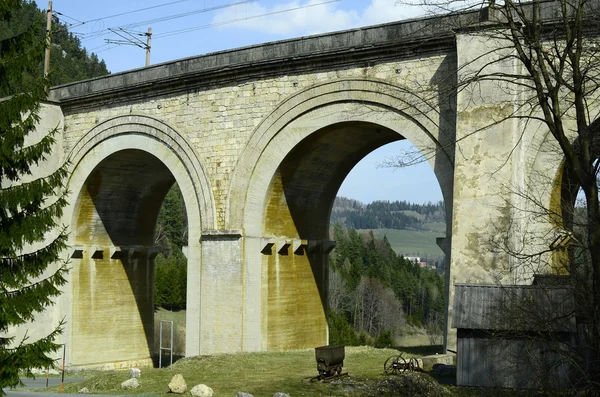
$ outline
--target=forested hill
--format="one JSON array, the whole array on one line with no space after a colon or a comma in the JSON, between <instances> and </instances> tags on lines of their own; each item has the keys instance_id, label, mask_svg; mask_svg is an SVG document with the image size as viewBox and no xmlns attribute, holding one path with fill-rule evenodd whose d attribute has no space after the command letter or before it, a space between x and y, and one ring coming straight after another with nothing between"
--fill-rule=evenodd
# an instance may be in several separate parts
<instances>
[{"instance_id":1,"label":"forested hill","mask_svg":"<svg viewBox=\"0 0 600 397\"><path fill-rule=\"evenodd\" d=\"M54 17L52 27L51 71L50 78L53 86L109 74L104 61L100 59L93 53L89 53L82 47L79 39L69 32L67 26ZM9 23L0 22L0 38L9 38L23 33L28 26L36 25L36 38L31 43L43 43L45 35L46 12L39 9L34 1L22 0L22 9L14 13ZM12 92L18 92L20 87L11 87L9 81L4 90L0 86L0 97L4 97ZM43 63L39 64L38 70L40 77L43 72ZM23 48L22 53L26 55L28 48Z\"/></svg>"},{"instance_id":2,"label":"forested hill","mask_svg":"<svg viewBox=\"0 0 600 397\"><path fill-rule=\"evenodd\" d=\"M369 204L365 204L361 202L343 197L337 197L334 203L331 216L331 224L338 223L349 228L358 229L387 229L410 230L430 230L430 225L438 225L445 222L445 211L443 202L420 204L416 204L405 201L375 201Z\"/></svg>"}]
</instances>

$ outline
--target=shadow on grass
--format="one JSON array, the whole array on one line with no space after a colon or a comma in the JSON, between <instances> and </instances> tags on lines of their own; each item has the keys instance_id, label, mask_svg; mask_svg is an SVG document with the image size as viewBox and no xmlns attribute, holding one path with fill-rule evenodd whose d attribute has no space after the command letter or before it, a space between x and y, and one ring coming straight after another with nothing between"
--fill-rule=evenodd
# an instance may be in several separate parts
<instances>
[{"instance_id":1,"label":"shadow on grass","mask_svg":"<svg viewBox=\"0 0 600 397\"><path fill-rule=\"evenodd\" d=\"M170 359L170 355L166 354L163 354L162 359L162 368L167 368L171 364ZM158 354L154 354L152 355L153 367L155 368L159 368L159 356ZM174 364L179 360L184 358L186 356L180 355L173 355L173 364Z\"/></svg>"},{"instance_id":2,"label":"shadow on grass","mask_svg":"<svg viewBox=\"0 0 600 397\"><path fill-rule=\"evenodd\" d=\"M398 350L412 355L419 356L424 356L437 354L441 354L443 349L443 345L427 345L425 346L402 346L394 347Z\"/></svg>"}]
</instances>

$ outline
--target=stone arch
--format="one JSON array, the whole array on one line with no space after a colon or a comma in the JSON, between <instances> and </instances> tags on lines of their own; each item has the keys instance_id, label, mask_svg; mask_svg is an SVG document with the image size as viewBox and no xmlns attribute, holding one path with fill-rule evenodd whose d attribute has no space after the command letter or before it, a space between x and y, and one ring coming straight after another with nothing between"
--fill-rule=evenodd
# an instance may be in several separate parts
<instances>
[{"instance_id":1,"label":"stone arch","mask_svg":"<svg viewBox=\"0 0 600 397\"><path fill-rule=\"evenodd\" d=\"M574 210L581 186L576 179L575 172L568 166L560 148L555 156L559 158L555 162L558 164L551 175L554 175L549 201L549 222L550 227L561 230L573 231L574 219ZM556 273L567 273L571 271L568 265L574 261L572 250L558 250L552 252L552 270ZM593 136L590 151L591 157L600 162L600 119L596 119L589 127L593 131L592 136ZM579 145L579 137L575 137L571 142L575 148ZM550 132L547 135L551 137Z\"/></svg>"},{"instance_id":2,"label":"stone arch","mask_svg":"<svg viewBox=\"0 0 600 397\"><path fill-rule=\"evenodd\" d=\"M72 306L66 311L69 325L66 336L69 340L68 365L77 366L101 365L105 368L134 365L143 366L151 365L149 352L152 341L152 314L143 314L144 310L151 310L152 302L153 274L147 265L156 253L151 248L152 243L147 237L154 232L156 217L160 203L154 201L149 219L141 226L149 229L143 238L128 238L127 234L140 232L140 227L125 229L125 233L115 233L125 223L112 220L111 238L100 241L96 245L94 241L82 242L81 233L77 226L85 202L95 203L84 197L89 196L89 179L102 169L106 172L113 172L107 165L116 166L114 172L119 172L119 167L126 167L129 160L134 159L138 167L148 165L151 169L160 171L155 177L160 179L161 193L153 193L151 189L146 191L161 199L175 180L183 193L188 223L188 287L188 309L186 315L187 328L186 355L197 354L199 348L200 288L201 259L200 244L202 229L214 228L215 212L209 182L192 146L176 131L163 122L147 116L130 115L113 118L94 127L75 144L69 156L71 172L67 185L72 199L63 216L63 222L71 227L70 241L72 245L73 257L82 261L73 265L74 270L70 273ZM93 287L94 277L100 278L100 267L110 267L123 279L119 285L124 289L121 297L136 308L115 315L123 317L119 321L130 322L131 332L138 341L126 347L128 332L122 332L124 341L112 350L88 342L87 338L93 337L95 331L82 314L85 310L78 307L78 296ZM148 182L153 183L154 174L149 171L142 181L123 182L123 190L118 187L113 190L124 197L128 188ZM124 169L123 173L132 179L136 171ZM137 209L132 219L147 216ZM102 300L101 296L90 292L92 299ZM128 205L118 200L111 205ZM109 208L102 213L110 215L113 210ZM89 236L103 236L94 231ZM118 291L113 299L120 298ZM103 219L101 227L105 227L106 223ZM105 277L110 282L111 275ZM86 269L80 272L81 265Z\"/></svg>"},{"instance_id":3,"label":"stone arch","mask_svg":"<svg viewBox=\"0 0 600 397\"><path fill-rule=\"evenodd\" d=\"M311 87L285 100L256 128L240 157L233 175L230 193L228 224L230 228L243 230L245 257L245 307L259 308L261 322L244 320L245 347L250 350L301 348L327 342L325 311L327 276L326 267L328 250L331 246L327 240L329 216L335 194L350 169L364 156L381 145L404 138L409 139L419 150L426 153L440 183L447 207L448 238L451 232L455 124L445 119L437 104L432 105L401 88L382 81L362 79L347 79L328 82ZM307 165L313 160L304 155L318 148L316 157L327 158L326 146L335 146L335 139L344 139L344 131L356 132L361 137L341 161L330 166L339 168L334 177L306 173L307 178L321 179L317 195L301 194L296 203L290 204L282 186L298 175L291 175L298 169L311 171ZM288 205L305 210L311 206L307 203L327 203L309 216L296 216L284 206ZM278 270L293 269L295 288L283 288L285 275ZM292 291L306 291L296 297L286 292L272 300L271 291ZM257 310L246 310L244 318L257 317ZM293 217L293 228L285 228L285 218ZM282 221L274 221L271 228L266 222L268 216ZM294 320L284 316L293 312ZM449 258L449 243L444 250ZM303 185L296 177L295 186ZM325 160L321 168L330 167ZM297 310L291 306L300 304Z\"/></svg>"},{"instance_id":4,"label":"stone arch","mask_svg":"<svg viewBox=\"0 0 600 397\"><path fill-rule=\"evenodd\" d=\"M278 105L255 129L243 150L235 168L230 189L227 222L232 228L244 228L248 223L248 209L243 208L253 200L251 183L252 177L258 174L256 170L260 159L276 137L282 130L301 117L315 111L324 112L326 108L343 103L354 103L364 105L359 117L353 117L348 113L339 113L336 122L341 122L360 119L382 125L394 130L393 123L399 119L412 123L412 128L403 133L404 137L409 140L422 152L431 154L428 160L439 180L446 203L452 203L453 175L445 175L443 169L453 169L454 161L454 142L455 136L454 121L445 119L440 109L441 105L420 97L406 89L382 80L355 78L331 81L309 87L291 96ZM447 214L448 226L451 222L451 207ZM316 125L310 130L313 132L320 127ZM389 114L395 114L397 118L390 118Z\"/></svg>"},{"instance_id":5,"label":"stone arch","mask_svg":"<svg viewBox=\"0 0 600 397\"><path fill-rule=\"evenodd\" d=\"M577 198L579 188L572 171L567 167L564 155L561 148L544 123L540 121L536 122L528 120L526 133L532 134L527 140L528 145L523 152L532 152L526 163L523 191L518 196L520 208L533 214L528 217L521 214L515 218L520 220L521 234L535 231L538 235L547 237L538 239L538 246L529 242L529 252L534 253L546 251L549 244L559 231L568 230L572 227L573 208ZM571 260L564 250L555 250L547 254L547 259L539 262L547 264L539 268L538 272L549 271L560 274L568 272L566 265ZM593 130L594 141L591 148L594 157L600 158L600 119L597 119L588 126ZM578 144L578 137L574 135L570 139L575 148Z\"/></svg>"},{"instance_id":6,"label":"stone arch","mask_svg":"<svg viewBox=\"0 0 600 397\"><path fill-rule=\"evenodd\" d=\"M152 150L159 155L164 155L163 161L171 171L178 181L190 181L185 188L184 198L188 200L193 197L197 198L197 209L194 209L194 202L186 203L188 217L197 215L199 224L198 233L202 230L215 228L215 207L209 180L193 148L184 136L165 123L157 119L142 115L128 115L115 117L100 123L89 131L75 144L68 157L72 172L68 182L69 186L76 186L83 182L76 179L75 171L80 167L80 163L93 151L99 154L99 161L120 148L134 145L128 145L127 140L135 136L139 143L138 148ZM102 143L112 143L101 152L97 147Z\"/></svg>"}]
</instances>

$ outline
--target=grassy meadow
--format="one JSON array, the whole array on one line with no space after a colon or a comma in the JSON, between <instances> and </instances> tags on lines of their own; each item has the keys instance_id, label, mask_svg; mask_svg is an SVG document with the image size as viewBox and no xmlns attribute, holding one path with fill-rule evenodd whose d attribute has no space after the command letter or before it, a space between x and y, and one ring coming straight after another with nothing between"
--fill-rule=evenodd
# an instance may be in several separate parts
<instances>
[{"instance_id":1,"label":"grassy meadow","mask_svg":"<svg viewBox=\"0 0 600 397\"><path fill-rule=\"evenodd\" d=\"M344 371L351 376L345 380L353 380L350 384L344 380L327 383L310 381L317 374L314 349L280 352L243 353L193 357L180 360L173 364L173 369L142 369L142 375L140 379L140 387L127 393L153 395L168 393L168 383L173 375L182 373L189 389L198 384L204 383L213 389L216 396L233 396L240 391L249 393L256 397L271 397L277 392L284 392L294 396L328 396L345 395L348 391L356 389L356 384L371 383L378 379L383 379L383 364L387 358L398 353L396 349L377 349L369 347L346 347L346 357L344 361ZM129 378L128 371L96 372L82 383L66 384L65 393L77 393L82 387L87 387L91 393L123 394L119 384Z\"/></svg>"},{"instance_id":2,"label":"grassy meadow","mask_svg":"<svg viewBox=\"0 0 600 397\"><path fill-rule=\"evenodd\" d=\"M430 231L383 229L374 229L373 233L375 237L382 238L385 234L393 250L405 256L418 256L432 258L443 257L443 253L436 243L436 238L445 236L445 231ZM361 233L368 233L368 230L357 230ZM441 228L438 224L435 228Z\"/></svg>"}]
</instances>

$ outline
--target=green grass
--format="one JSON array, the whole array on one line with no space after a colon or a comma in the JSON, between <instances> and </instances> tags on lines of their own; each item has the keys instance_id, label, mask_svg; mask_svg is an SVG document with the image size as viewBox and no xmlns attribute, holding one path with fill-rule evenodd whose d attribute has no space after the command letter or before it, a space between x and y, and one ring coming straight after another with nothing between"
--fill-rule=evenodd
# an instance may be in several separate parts
<instances>
[{"instance_id":1,"label":"green grass","mask_svg":"<svg viewBox=\"0 0 600 397\"><path fill-rule=\"evenodd\" d=\"M186 310L170 311L163 308L155 309L154 316L154 339L153 352L157 357L159 348L159 326L160 320L169 320L174 322L174 345L173 347L175 356L183 356L185 351L186 325ZM163 346L169 346L170 342L169 337L170 329L168 325L164 325L163 334Z\"/></svg>"},{"instance_id":2,"label":"green grass","mask_svg":"<svg viewBox=\"0 0 600 397\"><path fill-rule=\"evenodd\" d=\"M172 376L179 373L183 375L189 389L202 382L212 388L217 396L233 396L239 391L245 391L257 397L270 397L278 391L287 393L293 396L325 396L344 395L344 384L339 382L326 383L311 382L309 378L317 375L314 349L296 351L226 354L195 357L181 360L173 365L173 370L165 369L143 369L140 381L141 387L126 393L163 394L168 392L168 384ZM362 382L373 382L378 379L382 379L383 365L388 356L399 354L395 349L376 349L369 347L346 347L346 357L344 361L344 372L348 372L353 381ZM128 371L111 371L94 375L82 383L66 385L65 393L75 393L83 387L87 387L91 393L123 394L119 384L130 377Z\"/></svg>"},{"instance_id":3,"label":"green grass","mask_svg":"<svg viewBox=\"0 0 600 397\"><path fill-rule=\"evenodd\" d=\"M421 220L425 219L425 215L419 214L418 212L410 210L404 210L402 211L397 211L399 212L404 214L404 215L412 217L416 219Z\"/></svg>"},{"instance_id":4,"label":"green grass","mask_svg":"<svg viewBox=\"0 0 600 397\"><path fill-rule=\"evenodd\" d=\"M415 256L417 255L422 257L426 256L432 258L442 257L443 253L436 243L436 237L443 237L444 233L429 231L397 230L392 229L373 229L374 237L382 238L385 234L389 242L393 249L398 253L407 256ZM366 232L366 230L359 230L359 232Z\"/></svg>"},{"instance_id":5,"label":"green grass","mask_svg":"<svg viewBox=\"0 0 600 397\"><path fill-rule=\"evenodd\" d=\"M440 237L445 236L446 230L446 224L443 222L432 222L428 223L424 223L422 226L422 229L435 232L440 234L436 237Z\"/></svg>"}]
</instances>

